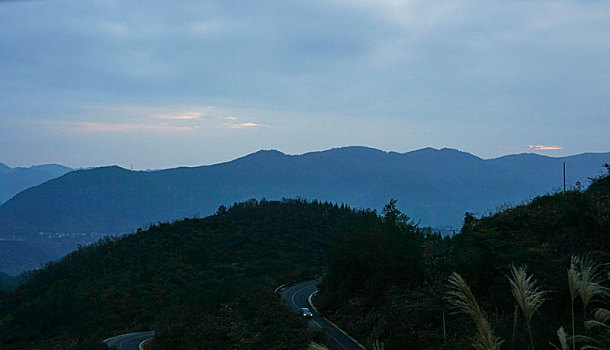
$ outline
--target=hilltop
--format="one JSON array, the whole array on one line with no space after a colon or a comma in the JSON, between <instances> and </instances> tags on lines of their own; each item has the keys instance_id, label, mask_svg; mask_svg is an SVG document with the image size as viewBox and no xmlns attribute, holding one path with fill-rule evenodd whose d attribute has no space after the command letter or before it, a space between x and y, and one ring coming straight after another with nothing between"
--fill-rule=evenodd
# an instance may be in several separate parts
<instances>
[{"instance_id":1,"label":"hilltop","mask_svg":"<svg viewBox=\"0 0 610 350\"><path fill-rule=\"evenodd\" d=\"M284 282L320 273L336 227L349 221L358 214L347 208L325 203L310 203L300 200L285 200L281 202L250 201L227 208L220 207L215 215L200 219L187 219L173 223L163 223L118 239L107 238L91 246L84 247L32 274L29 280L12 293L0 294L0 345L2 349L43 348L82 349L103 349L102 340L111 336L137 330L152 329L156 331L156 349L302 349L307 342L316 337L308 330L307 325L280 303L273 290Z\"/></svg>"}]
</instances>

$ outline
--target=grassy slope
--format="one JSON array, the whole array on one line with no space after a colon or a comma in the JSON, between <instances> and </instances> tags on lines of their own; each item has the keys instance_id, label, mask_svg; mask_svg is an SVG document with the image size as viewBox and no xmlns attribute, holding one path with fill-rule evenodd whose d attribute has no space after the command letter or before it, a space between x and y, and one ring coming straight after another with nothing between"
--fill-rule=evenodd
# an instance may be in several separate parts
<instances>
[{"instance_id":1,"label":"grassy slope","mask_svg":"<svg viewBox=\"0 0 610 350\"><path fill-rule=\"evenodd\" d=\"M188 349L192 348L239 349L301 348L313 336L302 321L294 316L278 302L273 290L277 285L290 279L319 272L330 243L329 235L335 226L355 216L353 211L326 204L309 204L301 201L267 202L257 203L252 201L234 206L226 212L202 219L189 219L171 224L162 224L120 239L108 239L81 249L35 273L29 282L0 299L0 342L2 349L18 349L36 346L46 348L103 348L100 340L123 332L153 328L157 331L156 348Z\"/></svg>"}]
</instances>

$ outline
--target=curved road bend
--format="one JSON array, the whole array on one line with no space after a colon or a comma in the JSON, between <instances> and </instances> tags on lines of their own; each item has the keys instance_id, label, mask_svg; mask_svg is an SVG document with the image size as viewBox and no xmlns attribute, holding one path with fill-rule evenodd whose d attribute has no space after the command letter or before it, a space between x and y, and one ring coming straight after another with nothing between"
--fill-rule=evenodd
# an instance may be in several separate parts
<instances>
[{"instance_id":1,"label":"curved road bend","mask_svg":"<svg viewBox=\"0 0 610 350\"><path fill-rule=\"evenodd\" d=\"M336 349L345 350L361 350L365 349L357 343L318 313L315 309L309 302L309 297L318 290L315 280L310 280L286 287L281 292L281 298L287 302L291 309L300 314L302 308L306 308L310 309L313 315L309 322L310 327L324 331L330 336Z\"/></svg>"},{"instance_id":2,"label":"curved road bend","mask_svg":"<svg viewBox=\"0 0 610 350\"><path fill-rule=\"evenodd\" d=\"M139 345L145 341L154 338L154 331L150 331L148 332L138 332L126 334L121 335L104 340L104 342L109 348L115 347L120 350L139 350Z\"/></svg>"}]
</instances>

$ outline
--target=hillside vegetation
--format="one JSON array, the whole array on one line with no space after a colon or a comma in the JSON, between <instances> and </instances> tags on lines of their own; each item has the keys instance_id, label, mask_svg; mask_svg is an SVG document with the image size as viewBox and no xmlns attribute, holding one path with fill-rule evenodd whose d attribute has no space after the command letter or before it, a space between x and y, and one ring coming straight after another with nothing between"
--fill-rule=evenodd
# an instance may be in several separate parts
<instances>
[{"instance_id":1,"label":"hillside vegetation","mask_svg":"<svg viewBox=\"0 0 610 350\"><path fill-rule=\"evenodd\" d=\"M610 257L610 175L596 179L586 191L575 190L537 197L528 203L478 219L467 213L461 233L452 238L442 238L418 227L391 204L386 207L384 217L378 218L374 213L353 223L339 234L329 256L329 264L317 301L323 312L369 348L377 340L384 342L387 349L468 349L475 327L469 316L455 313L457 309L447 302L448 278L454 272L458 272L469 285L496 334L506 342L502 348L521 349L531 348L526 322L521 315L514 324L516 305L508 278L511 274L510 266L524 267L544 293L544 301L531 320L534 348L548 348L549 341L559 344L556 333L561 326L571 332L571 298L566 271L571 265L571 256L579 256L601 264L608 262ZM603 286L606 282L608 266L599 265L598 282L604 292L594 297L587 310L582 303L575 302L575 334L596 337L599 333L595 329L587 330L583 322L594 318L594 309L608 305ZM605 348L610 345L607 338Z\"/></svg>"},{"instance_id":2,"label":"hillside vegetation","mask_svg":"<svg viewBox=\"0 0 610 350\"><path fill-rule=\"evenodd\" d=\"M171 224L163 223L119 239L106 239L77 251L35 273L27 283L0 298L0 348L5 349L103 349L102 339L130 331L154 329L156 333L155 349L301 349L314 337L305 324L281 304L273 292L278 285L290 280L319 273L329 249L331 233L335 227L351 220L356 214L352 210L334 205L293 200L278 202L252 200L229 208L220 207L217 214L203 219L188 219Z\"/></svg>"},{"instance_id":3,"label":"hillside vegetation","mask_svg":"<svg viewBox=\"0 0 610 350\"><path fill-rule=\"evenodd\" d=\"M187 219L173 223L161 223L122 238L108 238L77 251L31 275L30 280L15 291L0 294L0 344L3 349L104 349L101 339L130 331L156 329L155 349L303 349L312 339L323 341L273 295L274 288L285 281L316 274L321 276L320 292L315 301L323 313L368 347L381 340L387 349L469 349L476 329L485 328L503 340L507 349L547 348L549 341L558 343L556 332L562 326L568 333L601 340L606 349L610 342L610 334L586 328L584 322L600 315L595 309L607 306L607 265L591 278L599 293L590 293L586 300L582 290L568 288L568 267L577 279L582 279L587 261L610 262L610 175L595 179L587 190L578 189L537 197L530 202L480 218L466 212L462 233L444 238L427 228L422 228L396 208L396 201L390 201L381 213L304 200L262 201L251 200L228 208L221 206L215 215L202 219ZM530 314L520 313L508 278L520 272L534 280L543 297ZM476 302L475 323L453 305L458 295L467 295L473 306ZM454 297L453 304L446 299L450 291Z\"/></svg>"}]
</instances>

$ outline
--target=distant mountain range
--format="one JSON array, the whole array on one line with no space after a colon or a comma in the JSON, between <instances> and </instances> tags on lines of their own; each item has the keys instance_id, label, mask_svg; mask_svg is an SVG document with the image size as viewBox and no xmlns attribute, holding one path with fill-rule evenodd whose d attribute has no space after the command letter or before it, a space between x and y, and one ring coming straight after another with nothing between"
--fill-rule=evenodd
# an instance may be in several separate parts
<instances>
[{"instance_id":1,"label":"distant mountain range","mask_svg":"<svg viewBox=\"0 0 610 350\"><path fill-rule=\"evenodd\" d=\"M16 168L11 168L0 162L0 203L3 203L18 193L30 187L38 185L49 180L63 175L68 172L74 170L72 169L61 165L53 164L34 166L27 168L18 167Z\"/></svg>"},{"instance_id":2,"label":"distant mountain range","mask_svg":"<svg viewBox=\"0 0 610 350\"><path fill-rule=\"evenodd\" d=\"M127 170L115 166L74 171L18 194L0 207L0 240L52 242L57 252L57 240L63 240L73 248L75 240L82 242L105 235L129 232L152 223L211 214L222 204L227 205L252 198L280 199L297 197L349 204L354 207L380 209L392 198L398 199L398 208L423 225L459 227L466 211L482 214L507 202L519 202L540 194L561 189L563 182L562 162L567 165L567 185L574 186L578 180L585 187L589 178L603 173L603 163L610 163L610 153L590 153L560 158L555 158L532 154L518 154L487 160L456 150L427 148L405 153L388 152L362 147L347 147L297 155L287 155L277 151L260 151L226 163L190 168L186 167L148 172ZM15 272L15 260L9 269L6 261L0 261L0 270ZM44 250L37 245L36 251Z\"/></svg>"}]
</instances>

